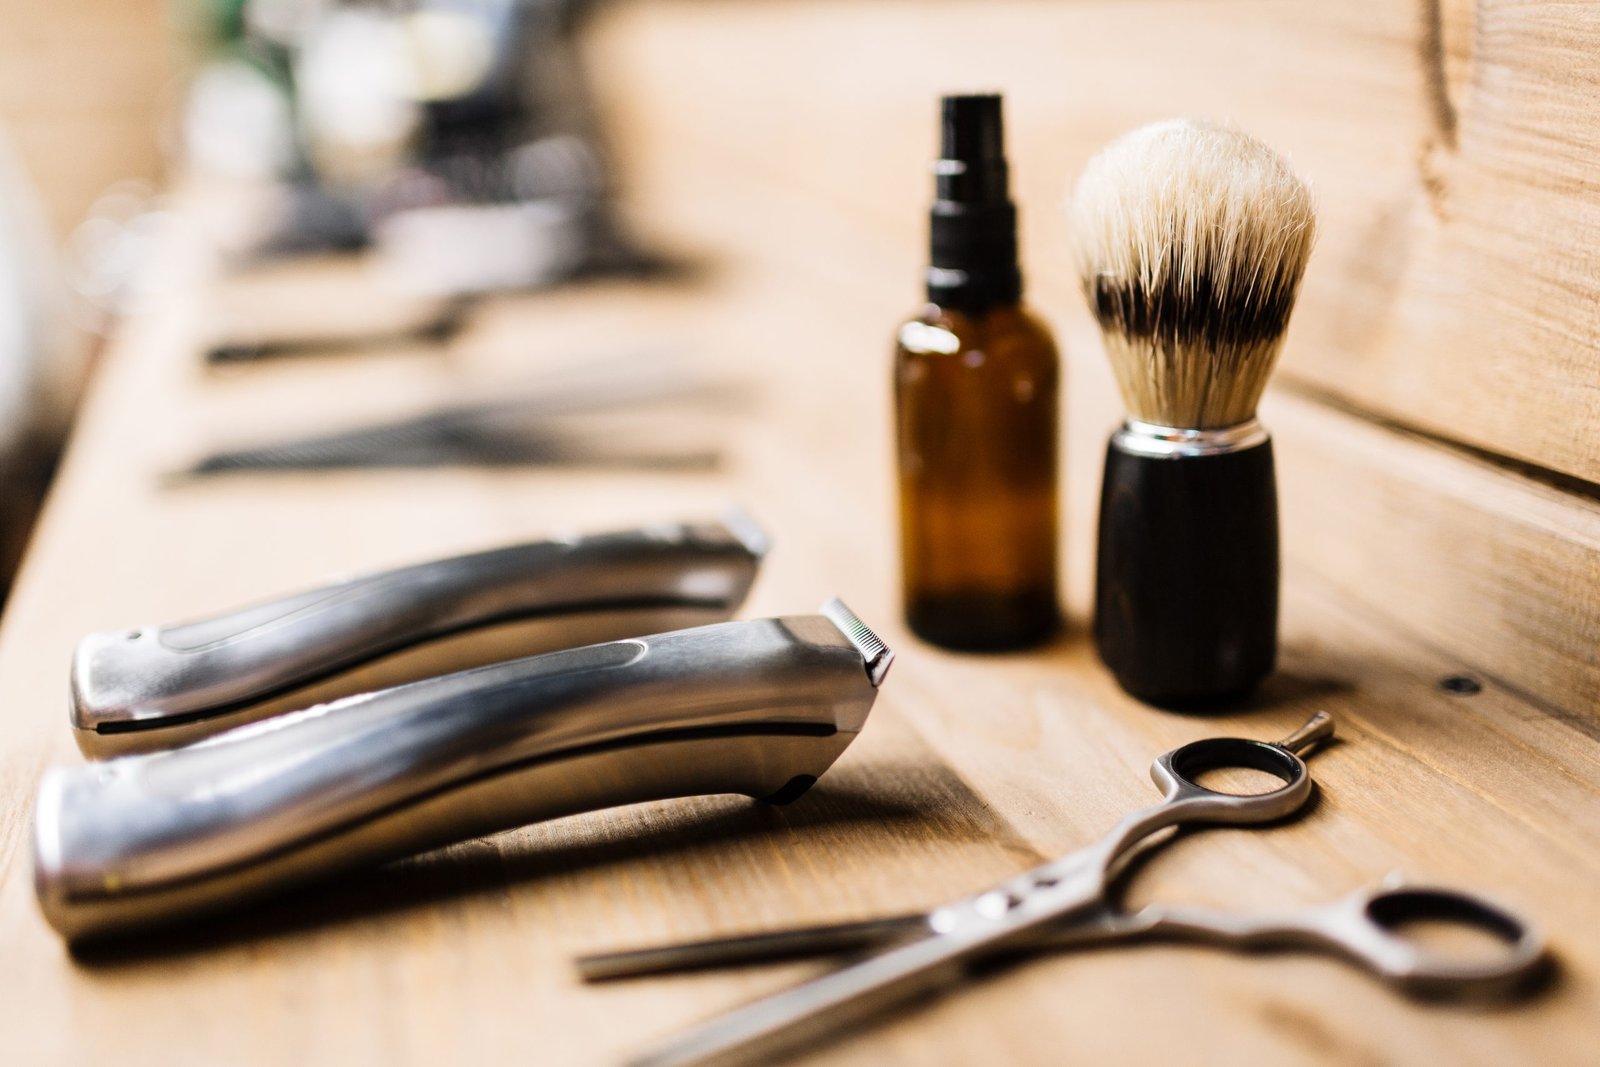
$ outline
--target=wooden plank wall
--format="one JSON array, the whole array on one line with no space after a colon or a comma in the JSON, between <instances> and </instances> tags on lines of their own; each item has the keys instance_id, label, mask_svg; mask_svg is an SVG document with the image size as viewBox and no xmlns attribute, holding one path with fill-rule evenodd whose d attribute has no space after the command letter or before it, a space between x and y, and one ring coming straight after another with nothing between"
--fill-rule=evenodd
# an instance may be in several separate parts
<instances>
[{"instance_id":1,"label":"wooden plank wall","mask_svg":"<svg viewBox=\"0 0 1600 1067\"><path fill-rule=\"evenodd\" d=\"M773 241L791 241L790 255L852 280L852 294L882 306L883 333L860 337L862 374L887 374L885 336L918 296L936 96L943 90L1004 89L1032 300L1060 329L1069 353L1069 496L1073 509L1093 508L1103 439L1120 411L1063 246L1060 206L1071 178L1099 145L1134 124L1179 113L1235 120L1284 150L1314 185L1323 229L1267 414L1278 440L1293 581L1328 582L1462 663L1579 720L1599 723L1600 672L1588 642L1600 626L1600 438L1595 437L1595 341L1600 335L1600 271L1595 271L1600 186L1587 176L1600 84L1588 59L1600 41L1600 8L1583 5L1366 0L1343 3L1155 0L1140 3L916 2L757 4L708 1L622 5L593 29L593 61L602 94L607 70L627 70L608 106L634 196L647 217L672 219L665 236L693 246L694 220L674 214L675 183L693 181L691 159L713 158L771 204ZM1072 600L1084 604L1092 545L1069 545Z\"/></svg>"}]
</instances>

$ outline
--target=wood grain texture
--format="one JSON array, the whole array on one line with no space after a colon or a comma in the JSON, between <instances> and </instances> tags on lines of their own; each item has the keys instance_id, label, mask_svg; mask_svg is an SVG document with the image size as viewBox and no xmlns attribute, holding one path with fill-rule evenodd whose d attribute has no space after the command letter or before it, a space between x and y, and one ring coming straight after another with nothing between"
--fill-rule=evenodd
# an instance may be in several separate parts
<instances>
[{"instance_id":1,"label":"wood grain texture","mask_svg":"<svg viewBox=\"0 0 1600 1067\"><path fill-rule=\"evenodd\" d=\"M1589 730L1600 728L1600 674L1594 657L1594 635L1600 632L1600 504L1529 479L1512 476L1490 463L1431 441L1385 429L1339 411L1286 393L1264 407L1284 454L1285 550L1379 614Z\"/></svg>"},{"instance_id":2,"label":"wood grain texture","mask_svg":"<svg viewBox=\"0 0 1600 1067\"><path fill-rule=\"evenodd\" d=\"M1065 250L1061 205L1068 180L1106 139L1134 124L1173 113L1231 116L1285 149L1314 183L1322 229L1278 379L1298 393L1421 427L1437 393L1405 376L1450 364L1464 381L1481 382L1483 366L1508 367L1499 353L1425 338L1406 351L1373 347L1394 314L1431 316L1429 297L1396 289L1411 260L1384 251L1405 234L1412 209L1428 197L1418 167L1420 145L1438 143L1435 87L1446 103L1465 89L1463 27L1472 25L1471 5L1445 4L1443 83L1416 52L1425 14L1405 5L1083 4L887 5L783 5L757 12L716 2L631 8L624 25L598 39L601 64L651 88L612 101L646 222L688 241L718 225L716 201L698 213L696 188L707 180L731 183L763 202L752 238L797 271L811 271L892 314L915 300L925 243L928 157L936 147L933 100L950 88L1002 86L1008 90L1008 141L1021 211L1029 298L1060 329L1068 368L1068 495L1076 520L1092 522L1105 441L1120 412L1098 337ZM1389 454L1393 436L1317 405L1304 431L1274 419L1272 401L1264 410L1282 449L1281 491L1299 500L1286 515L1286 549L1317 560L1319 568L1436 647L1453 650L1568 715L1594 722L1600 667L1587 647L1600 603L1593 499L1496 472L1496 455L1474 457L1449 447L1451 440L1516 454L1517 450L1477 434L1473 418L1434 428L1440 441ZM1507 375L1472 403L1484 419L1535 420L1572 438L1566 448L1590 448L1584 371L1541 360L1533 374L1573 375L1567 385L1541 384L1536 398ZM1349 389L1370 367L1394 377L1384 393L1411 406L1403 412ZM1087 598L1092 553L1069 554L1068 594ZM1493 302L1508 279L1457 285L1452 301ZM1499 215L1515 217L1522 199L1508 192ZM1575 296L1563 314L1588 314L1591 301ZM1539 457L1550 470L1564 469L1556 448ZM878 342L875 334L855 340L862 353Z\"/></svg>"},{"instance_id":3,"label":"wood grain texture","mask_svg":"<svg viewBox=\"0 0 1600 1067\"><path fill-rule=\"evenodd\" d=\"M662 240L698 251L708 267L697 280L650 287L607 283L491 304L444 356L335 359L207 375L197 357L239 284L219 282L178 230L159 270L172 287L126 327L106 362L0 633L0 1026L7 1062L34 1064L606 1063L711 1012L814 972L808 964L583 989L568 966L574 952L614 945L904 910L980 887L1098 835L1129 807L1149 802L1148 760L1177 743L1218 733L1279 737L1317 707L1333 711L1345 741L1314 758L1322 800L1303 821L1265 831L1207 831L1171 845L1132 884L1131 896L1259 909L1323 901L1395 870L1494 893L1545 923L1563 974L1541 998L1500 1012L1408 1002L1334 961L1158 947L1064 955L1005 972L809 1059L818 1064L1118 1063L1583 1064L1592 1060L1600 974L1600 751L1586 706L1576 599L1529 614L1583 556L1591 516L1566 495L1290 395L1266 408L1279 445L1288 556L1282 669L1252 706L1206 719L1155 712L1126 699L1096 661L1084 630L1098 462L1117 413L1110 378L1042 225L1033 241L1035 292L1070 352L1067 554L1073 629L1055 645L1028 655L977 657L944 654L911 640L897 620L888 414L890 330L914 301L933 93L951 77L1000 79L1038 4L984 4L949 44L901 4L728 4L626 6L597 30L639 220ZM72 960L35 912L25 850L34 787L45 764L76 759L62 704L70 647L85 630L195 615L320 579L556 530L707 513L739 497L772 529L776 543L746 613L801 611L838 592L901 653L870 726L836 769L795 807L771 811L728 797L649 805L561 820L453 848L148 943L141 952ZM476 470L253 477L173 484L162 477L204 447L506 389L563 360L667 349L755 388L750 407L709 419L732 450L724 470L698 475ZM879 71L882 92L811 80L832 111L779 111L750 64L782 74L806 58ZM1119 40L1152 9L1176 17L1186 5L1060 6L1078 21L1061 46ZM1325 62L1284 6L1238 3L1207 8L1304 50L1302 68ZM329 276L314 271L265 286L285 322L324 299ZM1049 140L1018 140L1019 174L1043 183ZM1247 35L1228 58L1277 70L1289 62ZM1472 698L1440 692L1438 678L1467 670L1489 683ZM1428 592L1453 559L1473 569L1446 599ZM988 66L925 71L919 47ZM1568 688L1531 700L1518 691L1546 670ZM906 172L889 194L870 175L890 161ZM721 95L749 83L740 123ZM353 301L364 283L356 266L337 291ZM1571 642L1535 657L1554 631ZM1200 42L1233 49L1220 29Z\"/></svg>"},{"instance_id":4,"label":"wood grain texture","mask_svg":"<svg viewBox=\"0 0 1600 1067\"><path fill-rule=\"evenodd\" d=\"M1003 87L1031 277L1064 295L1075 284L1060 245L1060 204L1070 180L1099 145L1136 124L1178 114L1237 121L1287 154L1314 186L1321 231L1284 357L1283 373L1394 420L1592 482L1600 482L1594 396L1600 328L1600 274L1593 269L1600 205L1588 158L1600 89L1582 59L1600 46L1600 11L1588 5L1497 0L1360 0L1341 4L1219 2L782 5L753 10L729 0L627 13L650 29L614 42L618 62L655 86L632 150L647 157L672 145L786 181L859 214L862 229L893 244L902 278L913 279L923 223L925 162L933 149L930 101L941 91Z\"/></svg>"},{"instance_id":5,"label":"wood grain texture","mask_svg":"<svg viewBox=\"0 0 1600 1067\"><path fill-rule=\"evenodd\" d=\"M1376 274L1366 300L1328 301L1323 311L1362 333L1344 347L1314 348L1292 366L1302 378L1389 417L1594 483L1600 480L1600 453L1593 436L1600 319L1594 249L1600 230L1600 199L1585 149L1600 90L1579 58L1600 47L1600 12L1585 5L1508 3L1485 0L1475 7L1445 5L1446 37L1456 47L1437 62L1447 85L1449 124L1419 150L1417 181L1407 204L1397 189L1384 218L1375 213L1368 234L1367 269Z\"/></svg>"}]
</instances>

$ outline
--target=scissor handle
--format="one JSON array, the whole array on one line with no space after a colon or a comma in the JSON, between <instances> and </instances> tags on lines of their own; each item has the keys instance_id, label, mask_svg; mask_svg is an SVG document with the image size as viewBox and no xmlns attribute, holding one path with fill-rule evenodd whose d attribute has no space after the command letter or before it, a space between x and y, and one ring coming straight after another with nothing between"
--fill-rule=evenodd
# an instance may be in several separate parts
<instances>
[{"instance_id":1,"label":"scissor handle","mask_svg":"<svg viewBox=\"0 0 1600 1067\"><path fill-rule=\"evenodd\" d=\"M1479 896L1448 888L1428 886L1401 886L1359 891L1318 915L1323 931L1358 961L1409 992L1423 996L1459 995L1498 996L1517 990L1546 964L1546 943L1541 931L1509 908ZM1498 946L1493 954L1464 956L1424 945L1408 935L1407 925L1420 921L1443 923L1492 935Z\"/></svg>"},{"instance_id":2,"label":"scissor handle","mask_svg":"<svg viewBox=\"0 0 1600 1067\"><path fill-rule=\"evenodd\" d=\"M1115 917L1062 939L1066 944L1122 936L1201 941L1244 949L1302 948L1326 952L1349 960L1409 994L1426 997L1497 997L1517 992L1536 976L1547 961L1545 939L1538 929L1504 905L1450 888L1393 885L1359 890L1329 905L1288 916L1250 916L1199 908L1153 905L1131 915ZM1467 956L1424 946L1407 934L1407 924L1420 921L1443 923L1492 935L1498 946L1492 953Z\"/></svg>"},{"instance_id":3,"label":"scissor handle","mask_svg":"<svg viewBox=\"0 0 1600 1067\"><path fill-rule=\"evenodd\" d=\"M1290 736L1277 742L1225 737L1204 739L1186 744L1159 757L1151 767L1152 778L1164 794L1165 823L1204 821L1241 824L1268 822L1298 812L1311 797L1313 787L1308 769L1300 755L1334 736L1334 721L1326 712L1318 711ZM1223 769L1246 769L1262 771L1278 777L1284 785L1265 793L1235 794L1201 785L1197 778L1206 772Z\"/></svg>"},{"instance_id":4,"label":"scissor handle","mask_svg":"<svg viewBox=\"0 0 1600 1067\"><path fill-rule=\"evenodd\" d=\"M1308 769L1299 754L1334 736L1332 716L1319 711L1289 737L1275 743L1238 738L1208 738L1186 744L1155 759L1150 776L1164 795L1161 803L1125 817L1101 842L1052 866L1068 863L1098 872L1103 880L1138 842L1165 828L1190 823L1259 824L1290 816L1302 809L1313 794L1313 785ZM1210 788L1197 781L1199 775L1219 769L1254 769L1274 775L1284 783L1278 789L1256 794L1236 794Z\"/></svg>"},{"instance_id":5,"label":"scissor handle","mask_svg":"<svg viewBox=\"0 0 1600 1067\"><path fill-rule=\"evenodd\" d=\"M1242 824L1266 822L1291 815L1301 809L1311 796L1313 784L1305 762L1294 752L1278 744L1238 738L1209 738L1189 743L1159 757L1152 766L1151 776L1165 796L1165 805L1173 822L1216 822ZM1227 792L1199 784L1198 777L1206 772L1225 769L1250 769L1274 775L1284 784L1265 793L1239 794Z\"/></svg>"}]
</instances>

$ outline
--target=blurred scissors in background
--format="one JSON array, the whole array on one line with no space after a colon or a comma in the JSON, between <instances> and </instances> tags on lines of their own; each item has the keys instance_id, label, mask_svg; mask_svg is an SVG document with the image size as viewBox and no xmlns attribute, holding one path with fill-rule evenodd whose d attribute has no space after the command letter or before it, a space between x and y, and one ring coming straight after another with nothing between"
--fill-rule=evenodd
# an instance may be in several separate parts
<instances>
[{"instance_id":1,"label":"blurred scissors in background","mask_svg":"<svg viewBox=\"0 0 1600 1067\"><path fill-rule=\"evenodd\" d=\"M1164 795L1161 803L1126 816L1103 840L991 888L924 914L804 928L581 957L578 970L589 981L847 951L876 952L833 972L712 1019L632 1062L634 1067L668 1067L715 1062L738 1062L790 1052L905 1001L962 981L972 964L1029 950L1135 939L1198 941L1239 948L1298 948L1339 956L1412 994L1489 996L1516 991L1545 961L1545 940L1537 929L1508 910L1479 897L1448 889L1390 884L1358 891L1330 905L1285 916L1256 918L1198 908L1152 905L1128 913L1111 894L1119 872L1141 844L1162 830L1193 824L1258 825L1302 812L1314 790L1302 755L1333 736L1333 719L1321 711L1293 735L1275 743L1233 738L1200 739L1156 758L1150 774ZM1439 953L1405 938L1405 924L1426 920L1457 925L1494 935L1497 952L1465 958ZM1240 796L1201 786L1196 779L1207 772L1232 768L1268 772L1284 784L1268 792Z\"/></svg>"}]
</instances>

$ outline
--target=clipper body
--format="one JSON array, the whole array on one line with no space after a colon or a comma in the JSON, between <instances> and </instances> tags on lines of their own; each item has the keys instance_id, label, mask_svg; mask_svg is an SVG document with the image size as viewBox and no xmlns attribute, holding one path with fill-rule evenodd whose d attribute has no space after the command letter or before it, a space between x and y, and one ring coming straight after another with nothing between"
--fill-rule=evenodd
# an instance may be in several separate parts
<instances>
[{"instance_id":1,"label":"clipper body","mask_svg":"<svg viewBox=\"0 0 1600 1067\"><path fill-rule=\"evenodd\" d=\"M755 577L766 540L748 519L735 517L721 523L657 525L634 530L525 544L434 561L351 579L197 621L91 634L78 645L71 672L71 716L79 748L92 758L174 747L291 709L551 649L726 619L738 608Z\"/></svg>"},{"instance_id":2,"label":"clipper body","mask_svg":"<svg viewBox=\"0 0 1600 1067\"><path fill-rule=\"evenodd\" d=\"M820 614L728 623L545 654L346 699L234 730L195 746L49 772L41 788L35 820L35 880L41 908L52 927L74 940L165 922L237 903L335 873L556 816L652 799L731 792L783 803L798 796L831 765L863 726L892 654L842 604L833 600Z\"/></svg>"}]
</instances>

